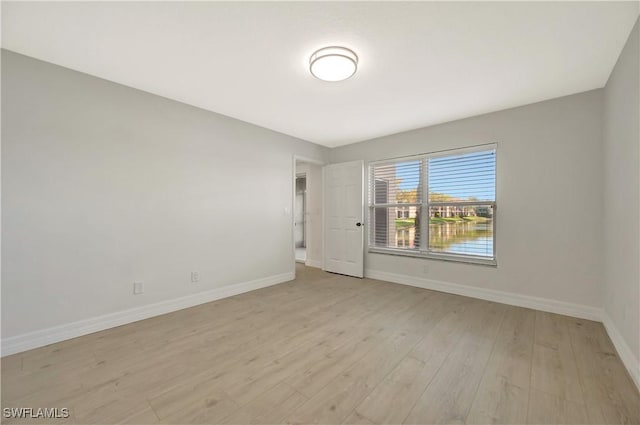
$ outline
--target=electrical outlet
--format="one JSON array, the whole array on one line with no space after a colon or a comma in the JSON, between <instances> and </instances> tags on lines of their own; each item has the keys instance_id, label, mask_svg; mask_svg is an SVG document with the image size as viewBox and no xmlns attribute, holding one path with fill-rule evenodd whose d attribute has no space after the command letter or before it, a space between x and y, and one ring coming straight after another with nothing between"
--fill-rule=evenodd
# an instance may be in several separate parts
<instances>
[{"instance_id":1,"label":"electrical outlet","mask_svg":"<svg viewBox=\"0 0 640 425\"><path fill-rule=\"evenodd\" d=\"M192 283L196 283L199 282L200 279L199 272L195 271L192 271L191 274L191 281Z\"/></svg>"},{"instance_id":2,"label":"electrical outlet","mask_svg":"<svg viewBox=\"0 0 640 425\"><path fill-rule=\"evenodd\" d=\"M143 294L144 292L144 282L140 281L135 281L133 284L133 294L136 295Z\"/></svg>"}]
</instances>

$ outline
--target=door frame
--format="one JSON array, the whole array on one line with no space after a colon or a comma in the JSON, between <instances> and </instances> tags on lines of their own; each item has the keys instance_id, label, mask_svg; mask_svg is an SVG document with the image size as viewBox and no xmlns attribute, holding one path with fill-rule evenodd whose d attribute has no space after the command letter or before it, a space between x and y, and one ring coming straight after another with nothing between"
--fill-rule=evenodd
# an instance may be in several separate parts
<instances>
[{"instance_id":1,"label":"door frame","mask_svg":"<svg viewBox=\"0 0 640 425\"><path fill-rule=\"evenodd\" d=\"M290 223L292 248L291 255L292 267L294 279L296 275L295 244L295 208L296 186L297 169L296 162L299 161L309 163L322 167L327 164L321 160L296 154L292 154L291 203L291 225ZM324 210L322 209L320 220L322 224L321 237L321 264L324 269ZM320 195L320 200L323 206L324 202L324 194L322 189ZM324 169L322 169L321 178L323 182L324 179ZM307 187L308 189L309 177L307 173ZM309 233L307 231L307 249L308 247L308 237ZM304 264L306 265L308 261L308 254ZM307 226L307 220L305 220L305 226Z\"/></svg>"},{"instance_id":2,"label":"door frame","mask_svg":"<svg viewBox=\"0 0 640 425\"><path fill-rule=\"evenodd\" d=\"M308 222L307 217L308 213L307 196L307 190L305 186L305 190L303 193L303 210L302 214L303 226L302 233L304 242L306 247L309 232L308 231ZM298 213L296 209L297 203L297 197L299 192L297 190L297 182L296 185L296 192L294 195L294 243L296 243L295 233L299 227L295 224L296 222L296 217ZM308 177L306 172L298 172L296 169L296 181L301 178L307 179ZM306 256L304 262L306 266ZM294 252L296 247L294 245Z\"/></svg>"}]
</instances>

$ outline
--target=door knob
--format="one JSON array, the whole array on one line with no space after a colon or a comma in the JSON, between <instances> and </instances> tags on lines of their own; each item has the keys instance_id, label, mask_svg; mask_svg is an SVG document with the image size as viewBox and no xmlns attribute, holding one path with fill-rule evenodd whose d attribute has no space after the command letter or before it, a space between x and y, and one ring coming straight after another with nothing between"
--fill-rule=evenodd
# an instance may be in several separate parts
<instances>
[{"instance_id":1,"label":"door knob","mask_svg":"<svg viewBox=\"0 0 640 425\"><path fill-rule=\"evenodd\" d=\"M360 227L361 225L362 227L362 223L358 222L357 224L356 222L356 226Z\"/></svg>"}]
</instances>

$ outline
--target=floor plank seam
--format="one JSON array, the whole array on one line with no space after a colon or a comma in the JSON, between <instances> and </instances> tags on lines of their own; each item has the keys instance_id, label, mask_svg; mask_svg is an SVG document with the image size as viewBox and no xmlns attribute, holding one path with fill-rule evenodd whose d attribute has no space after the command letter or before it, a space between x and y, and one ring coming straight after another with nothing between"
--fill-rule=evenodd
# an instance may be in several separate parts
<instances>
[{"instance_id":1,"label":"floor plank seam","mask_svg":"<svg viewBox=\"0 0 640 425\"><path fill-rule=\"evenodd\" d=\"M155 416L156 416L158 422L159 421L161 420L158 414L155 410L147 397L145 397L145 402L146 400L147 404Z\"/></svg>"},{"instance_id":2,"label":"floor plank seam","mask_svg":"<svg viewBox=\"0 0 640 425\"><path fill-rule=\"evenodd\" d=\"M585 413L590 421L591 422L590 414L587 408L587 394L583 380L584 378L576 361L576 368L578 372L578 382L580 386L582 397L583 404ZM576 352L573 339L571 329L570 331L569 326L567 323L567 333L569 337L569 343L574 361L577 359Z\"/></svg>"},{"instance_id":3,"label":"floor plank seam","mask_svg":"<svg viewBox=\"0 0 640 425\"><path fill-rule=\"evenodd\" d=\"M531 346L530 358L529 367L529 384L527 390L527 402L526 411L525 422L528 423L532 387L533 373L533 359L535 346L537 325L536 322L537 311L534 310L534 319L533 340Z\"/></svg>"},{"instance_id":4,"label":"floor plank seam","mask_svg":"<svg viewBox=\"0 0 640 425\"><path fill-rule=\"evenodd\" d=\"M446 361L454 350L450 350L445 357L431 377L428 383L425 385L423 390L412 405L410 409L408 409L406 414L400 423L401 424L405 424L407 419L411 414L417 404L420 400L442 368ZM447 315L448 314L444 314L434 325L432 331L440 321L444 320ZM467 309L469 305L464 305L463 311ZM453 345L457 345L458 341L457 342ZM410 352L409 354L406 356L410 356Z\"/></svg>"},{"instance_id":5,"label":"floor plank seam","mask_svg":"<svg viewBox=\"0 0 640 425\"><path fill-rule=\"evenodd\" d=\"M467 411L465 415L464 422L466 425L469 414L477 396L478 398L478 391L487 371L487 366L494 352L498 337L499 334L502 329L504 322L506 313L506 309L503 309L499 325L494 336L494 340L491 349L483 367L483 371L475 389L473 398L467 409Z\"/></svg>"}]
</instances>

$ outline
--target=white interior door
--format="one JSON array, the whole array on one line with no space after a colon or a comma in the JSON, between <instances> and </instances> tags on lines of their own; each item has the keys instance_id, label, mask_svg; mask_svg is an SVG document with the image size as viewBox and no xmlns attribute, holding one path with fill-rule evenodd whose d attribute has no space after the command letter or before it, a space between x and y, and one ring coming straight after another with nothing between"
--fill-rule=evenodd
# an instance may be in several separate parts
<instances>
[{"instance_id":1,"label":"white interior door","mask_svg":"<svg viewBox=\"0 0 640 425\"><path fill-rule=\"evenodd\" d=\"M328 165L324 167L324 231L325 235L324 252L324 270L357 277L363 277L364 250L364 224L363 220L364 208L364 161L351 162Z\"/></svg>"}]
</instances>

